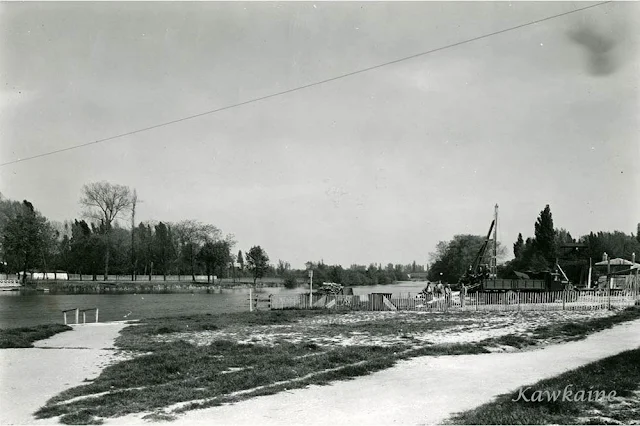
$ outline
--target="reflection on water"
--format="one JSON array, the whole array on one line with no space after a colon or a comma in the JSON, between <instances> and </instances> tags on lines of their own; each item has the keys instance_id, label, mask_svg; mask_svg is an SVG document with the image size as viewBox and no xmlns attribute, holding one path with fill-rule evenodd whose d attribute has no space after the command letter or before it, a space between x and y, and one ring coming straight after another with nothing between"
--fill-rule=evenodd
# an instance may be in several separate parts
<instances>
[{"instance_id":1,"label":"reflection on water","mask_svg":"<svg viewBox=\"0 0 640 426\"><path fill-rule=\"evenodd\" d=\"M98 307L100 311L99 318L100 322L106 321L127 320L155 317L211 313L228 313L248 310L248 288L236 288L234 289L217 289L211 293L141 294L82 294L76 295L42 294L23 294L5 291L0 292L0 328L19 327L47 323L63 322L62 310L78 308L83 309ZM354 287L354 294L362 295L374 292L392 293L396 295L419 292L425 284L421 282L402 282L392 285ZM258 289L259 293L290 295L307 292L305 288L290 290L279 287ZM94 321L94 313L87 313L87 321ZM67 317L73 322L73 315Z\"/></svg>"}]
</instances>

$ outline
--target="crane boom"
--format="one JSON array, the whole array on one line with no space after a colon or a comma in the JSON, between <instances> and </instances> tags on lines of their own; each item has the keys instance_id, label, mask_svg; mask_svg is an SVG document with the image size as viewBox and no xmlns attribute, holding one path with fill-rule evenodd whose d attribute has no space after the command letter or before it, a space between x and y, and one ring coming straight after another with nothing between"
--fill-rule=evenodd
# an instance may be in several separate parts
<instances>
[{"instance_id":1,"label":"crane boom","mask_svg":"<svg viewBox=\"0 0 640 426\"><path fill-rule=\"evenodd\" d=\"M489 231L486 238L477 255L472 265L472 273L476 273L481 261L484 257L489 243L491 238L491 234L495 225L495 218L491 223Z\"/></svg>"}]
</instances>

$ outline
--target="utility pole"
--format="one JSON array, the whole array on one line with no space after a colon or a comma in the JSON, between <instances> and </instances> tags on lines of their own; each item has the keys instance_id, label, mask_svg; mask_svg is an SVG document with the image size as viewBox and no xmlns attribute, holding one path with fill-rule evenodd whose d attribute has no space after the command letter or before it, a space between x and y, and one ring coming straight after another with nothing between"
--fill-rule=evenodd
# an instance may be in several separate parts
<instances>
[{"instance_id":1,"label":"utility pole","mask_svg":"<svg viewBox=\"0 0 640 426\"><path fill-rule=\"evenodd\" d=\"M136 267L135 254L135 219L136 205L138 200L137 195L137 191L134 189L132 200L131 226L131 268L132 266L131 275L131 280L135 282L135 271Z\"/></svg>"}]
</instances>

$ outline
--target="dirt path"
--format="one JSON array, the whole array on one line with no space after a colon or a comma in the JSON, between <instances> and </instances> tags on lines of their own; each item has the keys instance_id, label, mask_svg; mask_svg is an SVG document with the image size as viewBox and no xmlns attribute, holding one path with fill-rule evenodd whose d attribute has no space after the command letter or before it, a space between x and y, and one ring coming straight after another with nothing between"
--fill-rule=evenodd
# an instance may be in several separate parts
<instances>
[{"instance_id":1,"label":"dirt path","mask_svg":"<svg viewBox=\"0 0 640 426\"><path fill-rule=\"evenodd\" d=\"M36 424L32 414L46 403L48 399L69 388L80 385L84 380L97 377L103 367L115 359L115 351L113 343L119 332L127 324L121 323L102 323L74 326L73 330L58 334L48 339L34 343L36 348L14 349L0 349L0 425L21 424ZM57 423L57 418L36 423Z\"/></svg>"},{"instance_id":2,"label":"dirt path","mask_svg":"<svg viewBox=\"0 0 640 426\"><path fill-rule=\"evenodd\" d=\"M390 424L409 425L441 423L453 413L470 409L489 401L498 395L618 353L640 347L640 319L591 335L585 340L552 346L530 352L431 357L423 357L401 362L393 368L364 377L327 386L315 386L252 399L231 405L191 411L180 417L170 425L197 424L270 425L304 424L309 425L367 425ZM124 424L143 423L139 414L107 420L107 424Z\"/></svg>"}]
</instances>

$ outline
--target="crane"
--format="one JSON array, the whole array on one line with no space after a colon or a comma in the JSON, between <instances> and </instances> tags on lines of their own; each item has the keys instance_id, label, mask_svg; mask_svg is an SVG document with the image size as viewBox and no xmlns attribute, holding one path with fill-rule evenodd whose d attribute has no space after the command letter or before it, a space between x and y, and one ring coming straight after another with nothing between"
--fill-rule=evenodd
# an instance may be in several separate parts
<instances>
[{"instance_id":1,"label":"crane","mask_svg":"<svg viewBox=\"0 0 640 426\"><path fill-rule=\"evenodd\" d=\"M488 278L493 274L495 278L495 272L497 249L497 243L496 239L497 229L497 222L498 204L495 207L495 216L491 223L488 233L473 262L465 273L460 279L460 284L464 285L467 290L472 289L481 285L483 279ZM494 243L492 257L489 269L482 268L481 262L485 257L491 238L492 231L494 235L493 241Z\"/></svg>"}]
</instances>

